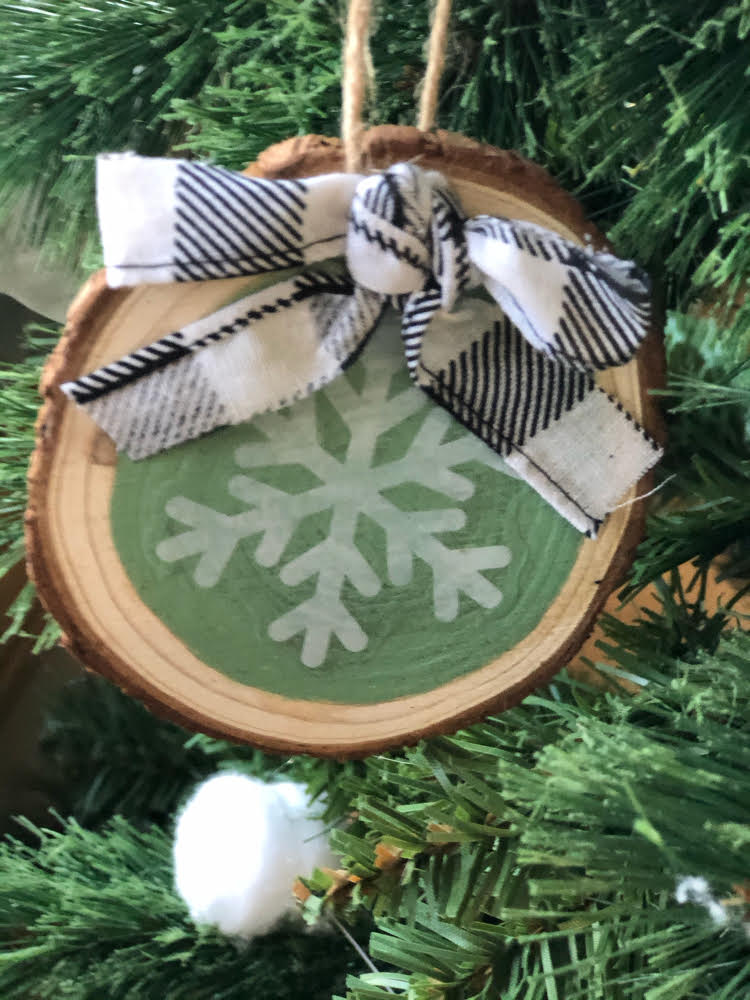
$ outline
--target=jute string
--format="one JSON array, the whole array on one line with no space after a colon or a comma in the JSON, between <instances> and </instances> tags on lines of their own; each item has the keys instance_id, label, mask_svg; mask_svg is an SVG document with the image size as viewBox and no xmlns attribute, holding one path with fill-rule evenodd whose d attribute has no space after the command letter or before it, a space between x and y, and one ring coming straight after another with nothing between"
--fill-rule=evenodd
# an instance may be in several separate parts
<instances>
[{"instance_id":1,"label":"jute string","mask_svg":"<svg viewBox=\"0 0 750 1000\"><path fill-rule=\"evenodd\" d=\"M347 171L354 172L361 170L363 163L362 143L364 134L363 113L370 64L369 37L372 8L372 0L350 0L347 17L342 76L342 123L341 130ZM417 126L421 131L428 131L433 127L438 100L440 80L444 65L451 6L451 0L436 0L428 44L427 65L420 98Z\"/></svg>"},{"instance_id":2,"label":"jute string","mask_svg":"<svg viewBox=\"0 0 750 1000\"><path fill-rule=\"evenodd\" d=\"M439 86L444 66L451 6L451 0L437 0L434 12L429 39L427 65L420 98L417 126L419 130L426 132L432 129L434 125L439 93Z\"/></svg>"},{"instance_id":3,"label":"jute string","mask_svg":"<svg viewBox=\"0 0 750 1000\"><path fill-rule=\"evenodd\" d=\"M362 139L364 131L362 112L367 86L367 53L369 45L369 33L371 14L371 0L350 0L348 10L343 64L342 85L342 140L344 147L347 171L356 172L362 168Z\"/></svg>"}]
</instances>

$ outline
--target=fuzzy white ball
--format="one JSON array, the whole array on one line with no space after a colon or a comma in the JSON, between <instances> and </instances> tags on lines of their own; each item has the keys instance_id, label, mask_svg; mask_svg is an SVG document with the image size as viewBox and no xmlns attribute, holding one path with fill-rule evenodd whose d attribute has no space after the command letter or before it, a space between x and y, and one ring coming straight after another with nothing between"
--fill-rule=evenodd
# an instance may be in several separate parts
<instances>
[{"instance_id":1,"label":"fuzzy white ball","mask_svg":"<svg viewBox=\"0 0 750 1000\"><path fill-rule=\"evenodd\" d=\"M723 926L729 921L729 915L725 908L713 895L706 879L701 876L687 876L678 881L675 891L675 897L678 904L692 903L704 907L716 926Z\"/></svg>"},{"instance_id":2,"label":"fuzzy white ball","mask_svg":"<svg viewBox=\"0 0 750 1000\"><path fill-rule=\"evenodd\" d=\"M310 815L311 807L304 786L291 782L271 784L241 774L223 773L208 780L198 788L178 818L173 849L176 889L186 904L194 922L216 925L225 934L249 938L266 933L285 915L297 908L291 891L298 875L309 875L315 867L336 867L323 823Z\"/></svg>"}]
</instances>

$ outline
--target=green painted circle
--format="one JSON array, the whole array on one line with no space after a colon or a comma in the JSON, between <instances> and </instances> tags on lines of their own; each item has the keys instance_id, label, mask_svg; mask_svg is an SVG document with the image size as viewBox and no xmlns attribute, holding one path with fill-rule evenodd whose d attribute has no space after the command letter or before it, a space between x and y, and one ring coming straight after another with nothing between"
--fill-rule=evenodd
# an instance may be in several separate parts
<instances>
[{"instance_id":1,"label":"green painted circle","mask_svg":"<svg viewBox=\"0 0 750 1000\"><path fill-rule=\"evenodd\" d=\"M118 459L111 509L112 532L122 562L141 599L205 663L238 682L291 698L366 704L424 692L486 665L532 631L567 579L579 551L581 535L505 467L495 454L409 383L395 319L388 316L352 369L314 396L245 425L224 429L146 460Z\"/></svg>"}]
</instances>

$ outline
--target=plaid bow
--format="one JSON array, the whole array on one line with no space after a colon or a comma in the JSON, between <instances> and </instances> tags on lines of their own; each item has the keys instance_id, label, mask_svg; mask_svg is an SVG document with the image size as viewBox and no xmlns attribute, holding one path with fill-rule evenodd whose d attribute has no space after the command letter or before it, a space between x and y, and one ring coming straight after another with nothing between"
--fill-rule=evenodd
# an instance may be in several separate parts
<instances>
[{"instance_id":1,"label":"plaid bow","mask_svg":"<svg viewBox=\"0 0 750 1000\"><path fill-rule=\"evenodd\" d=\"M442 175L404 163L368 177L339 173L299 180L259 180L211 166L125 154L98 158L98 206L108 283L114 288L148 282L190 281L284 271L280 281L61 387L134 459L142 458L221 426L246 421L257 413L286 406L326 384L355 361L387 307L400 310L406 365L415 384L487 444L577 528L593 536L615 502L660 458L660 449L623 408L594 384L593 372L629 361L650 326L649 281L634 264L580 247L539 226L516 220L481 216L468 220Z\"/></svg>"}]
</instances>

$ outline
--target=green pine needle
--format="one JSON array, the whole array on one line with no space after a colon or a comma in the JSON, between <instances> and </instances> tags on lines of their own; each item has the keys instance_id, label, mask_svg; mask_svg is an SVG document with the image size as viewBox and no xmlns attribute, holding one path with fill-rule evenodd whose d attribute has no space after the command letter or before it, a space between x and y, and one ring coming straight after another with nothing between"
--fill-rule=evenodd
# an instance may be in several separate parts
<instances>
[{"instance_id":1,"label":"green pine needle","mask_svg":"<svg viewBox=\"0 0 750 1000\"><path fill-rule=\"evenodd\" d=\"M248 944L238 943L209 928L195 928L172 886L171 844L169 835L156 827L140 830L118 817L100 832L91 832L70 819L57 830L41 830L27 822L21 823L31 844L9 839L0 845L0 994L4 1000L59 1000L63 997L79 1000L235 1000L261 996L266 1000L290 1000L304 995L312 1000L328 1000L333 989L342 988L346 977L362 967L358 955L334 931L312 935L290 925Z\"/></svg>"},{"instance_id":2,"label":"green pine needle","mask_svg":"<svg viewBox=\"0 0 750 1000\"><path fill-rule=\"evenodd\" d=\"M38 388L43 360L57 342L57 332L47 327L31 326L26 336L27 358L19 364L0 364L0 398L2 402L0 421L0 579L24 559L24 516L27 500L26 480L29 462L34 445L36 416L41 401ZM15 635L26 635L25 626L31 610L35 603L33 586L27 582L7 610L9 623L0 635L0 644ZM54 645L59 637L59 627L46 615L33 648L35 654Z\"/></svg>"},{"instance_id":3,"label":"green pine needle","mask_svg":"<svg viewBox=\"0 0 750 1000\"><path fill-rule=\"evenodd\" d=\"M595 689L565 677L516 708L467 731L404 752L403 758L368 760L366 776L350 785L358 818L351 828L332 837L369 889L357 898L373 910L379 927L370 944L371 956L408 974L395 991L400 995L464 1000L502 996L625 1000L729 997L748 977L747 942L742 922L748 903L733 888L745 882L750 815L743 789L750 764L750 635L738 632L720 637L696 605L630 626L609 619L609 652L626 676L639 675L643 689L639 694ZM677 905L673 895L678 879L688 874L705 876L718 899L737 897L721 936L702 907ZM398 878L376 868L374 848L380 841L403 850ZM379 998L377 978L367 976L349 982L349 1000ZM689 649L679 642L672 623L690 618L705 625L694 629Z\"/></svg>"},{"instance_id":4,"label":"green pine needle","mask_svg":"<svg viewBox=\"0 0 750 1000\"><path fill-rule=\"evenodd\" d=\"M663 479L673 476L648 524L647 536L638 551L630 582L623 593L628 597L683 563L692 562L703 581L715 559L724 555L723 576L738 579L737 599L750 588L750 376L750 364L746 359L747 342L732 341L733 331L722 330L713 320L673 314L669 315L666 332L669 384L662 396L667 413L668 448L659 472Z\"/></svg>"}]
</instances>

